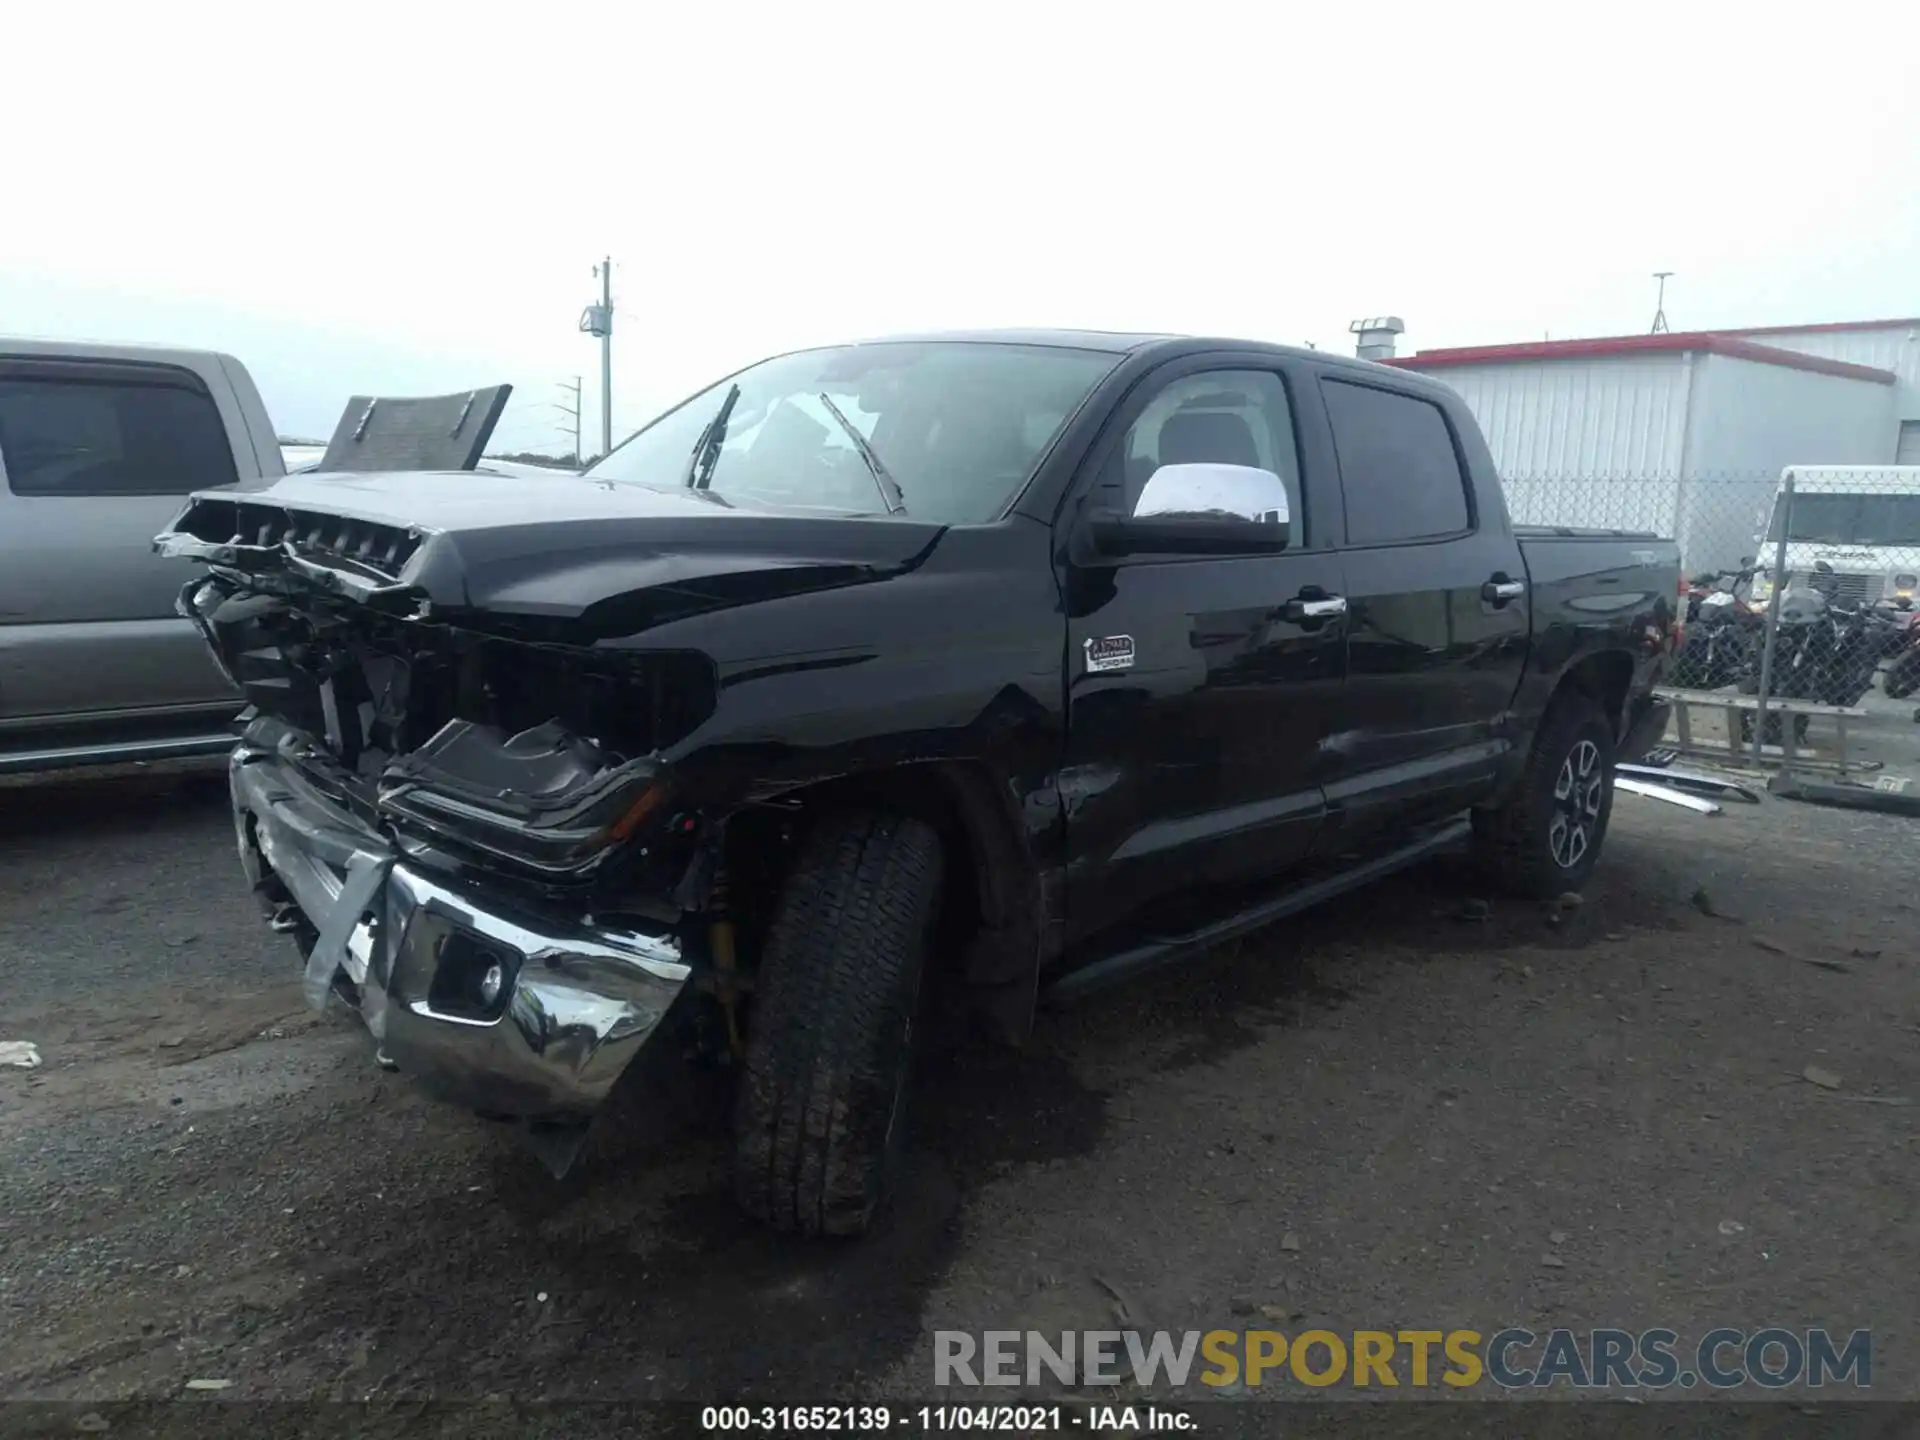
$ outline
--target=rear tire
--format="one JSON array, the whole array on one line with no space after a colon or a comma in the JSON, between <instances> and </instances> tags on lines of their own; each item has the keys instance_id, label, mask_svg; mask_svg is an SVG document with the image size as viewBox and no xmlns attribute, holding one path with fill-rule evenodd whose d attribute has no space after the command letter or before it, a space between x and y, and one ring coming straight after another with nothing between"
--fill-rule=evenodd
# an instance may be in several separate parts
<instances>
[{"instance_id":1,"label":"rear tire","mask_svg":"<svg viewBox=\"0 0 1920 1440\"><path fill-rule=\"evenodd\" d=\"M1598 859L1610 817L1613 794L1614 738L1612 728L1598 705L1579 694L1564 694L1552 703L1537 735L1520 782L1501 809L1473 811L1472 820L1481 860L1491 877L1506 890L1527 897L1548 899L1582 887Z\"/></svg>"},{"instance_id":2,"label":"rear tire","mask_svg":"<svg viewBox=\"0 0 1920 1440\"><path fill-rule=\"evenodd\" d=\"M856 1235L868 1230L886 1197L903 1148L903 1116L921 983L932 944L942 876L942 847L937 833L921 821L893 814L846 814L826 817L808 835L783 889L759 962L746 1060L736 1103L733 1188L744 1211L777 1229L808 1235Z\"/></svg>"}]
</instances>

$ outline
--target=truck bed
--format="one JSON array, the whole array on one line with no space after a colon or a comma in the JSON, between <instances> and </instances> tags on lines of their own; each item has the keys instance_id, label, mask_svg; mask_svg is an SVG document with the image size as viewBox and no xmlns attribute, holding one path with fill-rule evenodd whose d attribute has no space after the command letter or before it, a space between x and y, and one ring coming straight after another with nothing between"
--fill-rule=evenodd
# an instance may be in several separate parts
<instances>
[{"instance_id":1,"label":"truck bed","mask_svg":"<svg viewBox=\"0 0 1920 1440\"><path fill-rule=\"evenodd\" d=\"M1647 533L1593 529L1516 528L1515 533L1527 569L1532 599L1536 642L1544 629L1561 623L1587 627L1611 614L1643 623L1656 619L1656 601L1663 601L1670 611L1679 586L1680 557L1676 542Z\"/></svg>"},{"instance_id":2,"label":"truck bed","mask_svg":"<svg viewBox=\"0 0 1920 1440\"><path fill-rule=\"evenodd\" d=\"M1553 694L1554 679L1585 654L1610 653L1636 657L1627 686L1628 706L1616 717L1623 745L1646 708L1648 696L1664 669L1677 609L1681 565L1677 543L1649 533L1572 527L1516 527L1515 534L1527 572L1531 613L1531 640L1528 673L1516 705L1522 715L1535 724Z\"/></svg>"}]
</instances>

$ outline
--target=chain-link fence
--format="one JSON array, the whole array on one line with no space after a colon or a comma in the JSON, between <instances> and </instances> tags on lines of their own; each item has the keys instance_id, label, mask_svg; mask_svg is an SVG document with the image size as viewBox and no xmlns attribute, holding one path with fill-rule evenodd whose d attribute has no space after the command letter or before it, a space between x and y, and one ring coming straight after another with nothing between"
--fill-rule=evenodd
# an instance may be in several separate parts
<instances>
[{"instance_id":1,"label":"chain-link fence","mask_svg":"<svg viewBox=\"0 0 1920 1440\"><path fill-rule=\"evenodd\" d=\"M1920 467L1796 467L1785 472L1648 476L1515 477L1506 486L1516 523L1607 527L1673 536L1682 551L1683 578L1678 612L1684 628L1665 682L1682 695L1701 696L1689 709L1725 733L1702 737L1704 750L1725 749L1759 760L1818 755L1823 747L1843 747L1830 757L1845 768L1847 725L1920 693ZM1725 697L1716 706L1703 693Z\"/></svg>"}]
</instances>

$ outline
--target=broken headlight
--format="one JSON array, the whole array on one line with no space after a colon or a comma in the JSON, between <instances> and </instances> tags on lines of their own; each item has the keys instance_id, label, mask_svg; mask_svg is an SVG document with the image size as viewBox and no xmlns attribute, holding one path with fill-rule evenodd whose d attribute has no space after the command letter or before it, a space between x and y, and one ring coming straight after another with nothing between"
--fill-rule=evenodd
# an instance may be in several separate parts
<instances>
[{"instance_id":1,"label":"broken headlight","mask_svg":"<svg viewBox=\"0 0 1920 1440\"><path fill-rule=\"evenodd\" d=\"M664 797L662 779L651 760L617 761L594 744L551 722L508 736L491 727L454 719L414 752L389 762L380 776L378 810L402 831L418 831L550 874L574 874L593 868L610 849L647 826Z\"/></svg>"}]
</instances>

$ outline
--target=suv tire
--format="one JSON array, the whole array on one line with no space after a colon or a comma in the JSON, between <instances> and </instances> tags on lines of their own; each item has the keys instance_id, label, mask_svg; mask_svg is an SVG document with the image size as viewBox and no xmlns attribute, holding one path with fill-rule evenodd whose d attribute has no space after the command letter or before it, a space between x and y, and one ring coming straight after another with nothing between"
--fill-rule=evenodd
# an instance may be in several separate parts
<instances>
[{"instance_id":1,"label":"suv tire","mask_svg":"<svg viewBox=\"0 0 1920 1440\"><path fill-rule=\"evenodd\" d=\"M932 946L942 878L942 847L938 834L923 821L892 814L852 813L825 816L808 834L786 881L760 959L734 1126L734 1188L743 1210L779 1230L809 1235L858 1235L869 1229L890 1188L903 1148L903 1118L921 984Z\"/></svg>"}]
</instances>

